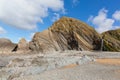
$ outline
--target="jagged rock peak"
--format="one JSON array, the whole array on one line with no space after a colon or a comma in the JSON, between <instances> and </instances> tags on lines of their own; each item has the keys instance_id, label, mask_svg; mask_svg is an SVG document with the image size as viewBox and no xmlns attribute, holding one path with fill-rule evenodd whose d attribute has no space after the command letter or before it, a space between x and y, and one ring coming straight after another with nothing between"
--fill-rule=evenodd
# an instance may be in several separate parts
<instances>
[{"instance_id":1,"label":"jagged rock peak","mask_svg":"<svg viewBox=\"0 0 120 80\"><path fill-rule=\"evenodd\" d=\"M26 39L25 38L21 38L19 42L20 43L27 43Z\"/></svg>"},{"instance_id":2,"label":"jagged rock peak","mask_svg":"<svg viewBox=\"0 0 120 80\"><path fill-rule=\"evenodd\" d=\"M22 50L20 51L25 51L29 50L29 45L25 38L21 38L19 42L18 41L18 46L17 51L20 50L18 51Z\"/></svg>"}]
</instances>

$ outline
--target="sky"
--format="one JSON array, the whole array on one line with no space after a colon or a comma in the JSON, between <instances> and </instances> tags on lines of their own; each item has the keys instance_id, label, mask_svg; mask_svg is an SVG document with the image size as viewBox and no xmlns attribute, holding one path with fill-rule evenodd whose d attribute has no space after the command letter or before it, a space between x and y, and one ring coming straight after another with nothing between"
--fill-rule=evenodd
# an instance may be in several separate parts
<instances>
[{"instance_id":1,"label":"sky","mask_svg":"<svg viewBox=\"0 0 120 80\"><path fill-rule=\"evenodd\" d=\"M60 19L63 15L64 16L75 18L80 20L95 28L98 33L101 33L109 30L113 30L119 28L120 28L120 0L0 0L0 38L8 38L13 42L17 43L21 38L26 38L29 42L35 33L36 32L41 32L51 26L55 21Z\"/></svg>"}]
</instances>

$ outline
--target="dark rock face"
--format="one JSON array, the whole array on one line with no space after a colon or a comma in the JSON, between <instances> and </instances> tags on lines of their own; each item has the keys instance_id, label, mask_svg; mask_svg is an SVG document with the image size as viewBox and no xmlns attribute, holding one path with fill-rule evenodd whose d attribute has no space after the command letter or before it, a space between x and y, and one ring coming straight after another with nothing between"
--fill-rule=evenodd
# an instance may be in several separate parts
<instances>
[{"instance_id":1,"label":"dark rock face","mask_svg":"<svg viewBox=\"0 0 120 80\"><path fill-rule=\"evenodd\" d=\"M31 42L30 43L30 48L34 50L43 51L47 51L56 50L56 51L60 50L64 51L62 50L98 50L101 48L98 45L100 44L100 40L101 40L100 36L93 28L82 22L78 20L71 18L66 17L62 17L62 18L54 23L49 29L42 32L39 32L35 34Z\"/></svg>"},{"instance_id":2,"label":"dark rock face","mask_svg":"<svg viewBox=\"0 0 120 80\"><path fill-rule=\"evenodd\" d=\"M71 38L70 36L67 41L68 48L69 50L73 50L76 49L74 50L79 50L79 46L78 42L75 38L73 34L71 34Z\"/></svg>"},{"instance_id":3,"label":"dark rock face","mask_svg":"<svg viewBox=\"0 0 120 80\"><path fill-rule=\"evenodd\" d=\"M3 52L12 52L17 45L13 43L8 39L2 38L0 38L0 50L1 54Z\"/></svg>"}]
</instances>

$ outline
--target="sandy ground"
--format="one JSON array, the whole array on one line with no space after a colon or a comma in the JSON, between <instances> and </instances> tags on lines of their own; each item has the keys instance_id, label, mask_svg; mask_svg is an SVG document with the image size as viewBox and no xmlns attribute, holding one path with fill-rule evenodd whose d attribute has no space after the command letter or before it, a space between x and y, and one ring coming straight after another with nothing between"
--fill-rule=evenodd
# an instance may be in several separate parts
<instances>
[{"instance_id":1,"label":"sandy ground","mask_svg":"<svg viewBox=\"0 0 120 80\"><path fill-rule=\"evenodd\" d=\"M120 80L120 52L100 52L78 51L67 51L63 52L55 52L43 54L27 54L21 55L23 54L15 55L17 54L9 55L1 55L0 58L0 68L1 66L0 73L0 79L3 80Z\"/></svg>"}]
</instances>

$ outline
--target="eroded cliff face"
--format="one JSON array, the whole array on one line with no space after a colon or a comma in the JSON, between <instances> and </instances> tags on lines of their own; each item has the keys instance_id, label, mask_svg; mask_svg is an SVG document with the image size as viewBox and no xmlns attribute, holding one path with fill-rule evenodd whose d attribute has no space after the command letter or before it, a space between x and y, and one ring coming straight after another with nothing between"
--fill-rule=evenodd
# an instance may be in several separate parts
<instances>
[{"instance_id":1,"label":"eroded cliff face","mask_svg":"<svg viewBox=\"0 0 120 80\"><path fill-rule=\"evenodd\" d=\"M91 27L83 22L80 21L75 19L66 17L62 17L62 18L54 23L49 29L42 32L39 32L35 34L31 42L30 43L30 48L31 50L44 51L49 51L56 50L56 51L60 50L64 51L62 50L98 50L100 49L101 39L99 34Z\"/></svg>"},{"instance_id":2,"label":"eroded cliff face","mask_svg":"<svg viewBox=\"0 0 120 80\"><path fill-rule=\"evenodd\" d=\"M112 30L102 33L102 35L104 39L104 46L103 50L106 51L120 51L120 29L115 29L117 30Z\"/></svg>"}]
</instances>

